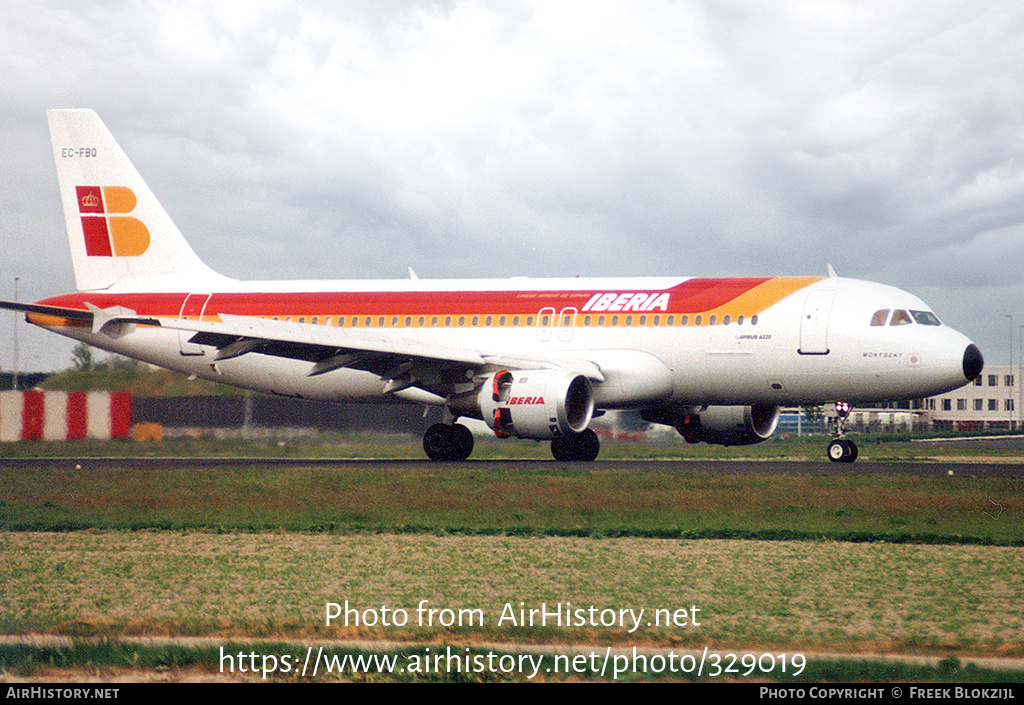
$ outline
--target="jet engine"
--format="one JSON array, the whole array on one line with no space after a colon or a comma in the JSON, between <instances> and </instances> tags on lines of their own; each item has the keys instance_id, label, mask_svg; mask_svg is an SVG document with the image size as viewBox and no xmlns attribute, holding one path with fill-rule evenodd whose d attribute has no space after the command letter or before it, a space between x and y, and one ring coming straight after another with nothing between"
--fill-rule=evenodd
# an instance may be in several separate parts
<instances>
[{"instance_id":1,"label":"jet engine","mask_svg":"<svg viewBox=\"0 0 1024 705\"><path fill-rule=\"evenodd\" d=\"M751 406L710 406L691 408L650 409L641 414L646 421L673 425L688 443L703 442L728 446L733 445L746 445L758 443L770 437L776 431L781 409L775 405L755 404Z\"/></svg>"},{"instance_id":2,"label":"jet engine","mask_svg":"<svg viewBox=\"0 0 1024 705\"><path fill-rule=\"evenodd\" d=\"M491 374L476 395L452 404L453 411L460 411L470 416L480 416L499 438L511 436L538 440L583 432L592 419L595 406L591 384L585 376L565 370L504 370ZM467 409L468 401L474 408Z\"/></svg>"}]
</instances>

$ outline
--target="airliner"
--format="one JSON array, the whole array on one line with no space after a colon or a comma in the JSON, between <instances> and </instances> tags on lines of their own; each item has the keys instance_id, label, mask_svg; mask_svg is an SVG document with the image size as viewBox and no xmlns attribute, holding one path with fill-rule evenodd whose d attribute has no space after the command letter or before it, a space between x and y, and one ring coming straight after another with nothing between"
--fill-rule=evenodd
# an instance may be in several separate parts
<instances>
[{"instance_id":1,"label":"airliner","mask_svg":"<svg viewBox=\"0 0 1024 705\"><path fill-rule=\"evenodd\" d=\"M826 456L834 462L853 462L858 446L847 437L845 419L853 405L928 397L961 387L982 373L982 353L966 336L944 325L921 299L891 286L838 277L830 266L825 276L686 277L423 280L416 278L382 281L240 281L215 273L199 259L98 116L90 109L47 112L78 292L31 303L0 302L1 307L22 311L30 323L102 349L201 378L266 393L329 402L378 402L384 399L441 407L443 422L428 427L422 442L427 457L441 461L465 461L473 451L473 434L460 419L481 419L496 437L548 441L555 459L588 461L598 457L600 442L590 422L608 410L634 410L649 422L674 427L686 441L728 445L757 444L775 433L783 405L834 405Z\"/></svg>"}]
</instances>

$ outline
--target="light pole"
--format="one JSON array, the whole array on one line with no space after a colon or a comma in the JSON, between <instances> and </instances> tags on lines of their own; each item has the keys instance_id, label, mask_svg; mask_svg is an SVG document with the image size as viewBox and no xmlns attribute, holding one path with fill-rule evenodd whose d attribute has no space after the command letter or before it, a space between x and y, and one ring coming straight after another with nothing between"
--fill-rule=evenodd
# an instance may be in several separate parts
<instances>
[{"instance_id":1,"label":"light pole","mask_svg":"<svg viewBox=\"0 0 1024 705\"><path fill-rule=\"evenodd\" d=\"M13 340L13 362L12 385L12 391L18 391L19 355L18 324L19 315L16 312L14 317ZM17 303L19 294L18 289L19 281L19 277L14 276L14 302Z\"/></svg>"},{"instance_id":2,"label":"light pole","mask_svg":"<svg viewBox=\"0 0 1024 705\"><path fill-rule=\"evenodd\" d=\"M1005 317L1009 318L1010 328L1010 334L1009 347L1010 351L1009 362L1009 367L1010 375L1013 375L1014 368L1013 363L1013 356L1014 344L1012 332L1013 330L1013 318L1012 314L1006 314ZM1014 413L1012 407L1009 411L1008 428L1009 432L1013 430L1013 421Z\"/></svg>"}]
</instances>

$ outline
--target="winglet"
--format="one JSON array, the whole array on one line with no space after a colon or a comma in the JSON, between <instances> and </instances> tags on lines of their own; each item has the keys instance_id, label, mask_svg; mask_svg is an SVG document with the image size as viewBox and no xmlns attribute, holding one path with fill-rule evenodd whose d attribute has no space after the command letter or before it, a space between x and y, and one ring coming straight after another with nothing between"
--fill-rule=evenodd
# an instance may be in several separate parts
<instances>
[{"instance_id":1,"label":"winglet","mask_svg":"<svg viewBox=\"0 0 1024 705\"><path fill-rule=\"evenodd\" d=\"M837 278L837 275L834 269L831 264L827 264L828 277L833 278Z\"/></svg>"}]
</instances>

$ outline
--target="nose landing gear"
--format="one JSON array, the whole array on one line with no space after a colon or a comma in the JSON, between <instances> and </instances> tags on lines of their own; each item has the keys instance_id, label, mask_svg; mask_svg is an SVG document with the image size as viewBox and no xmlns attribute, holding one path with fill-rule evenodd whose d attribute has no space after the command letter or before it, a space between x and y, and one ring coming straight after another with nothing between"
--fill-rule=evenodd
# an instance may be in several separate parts
<instances>
[{"instance_id":1,"label":"nose landing gear","mask_svg":"<svg viewBox=\"0 0 1024 705\"><path fill-rule=\"evenodd\" d=\"M831 462L853 463L858 458L858 448L854 442L844 437L846 433L846 421L851 410L850 404L843 402L835 402L835 416L828 419L829 431L833 438L827 447L827 456Z\"/></svg>"}]
</instances>

